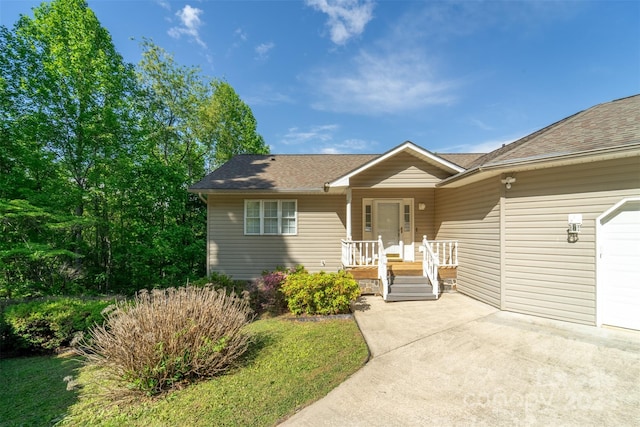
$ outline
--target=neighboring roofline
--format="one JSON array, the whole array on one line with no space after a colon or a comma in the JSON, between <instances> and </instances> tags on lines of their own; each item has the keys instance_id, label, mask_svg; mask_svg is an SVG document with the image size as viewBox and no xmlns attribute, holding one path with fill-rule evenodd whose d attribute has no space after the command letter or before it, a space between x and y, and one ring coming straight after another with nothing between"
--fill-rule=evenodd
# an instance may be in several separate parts
<instances>
[{"instance_id":1,"label":"neighboring roofline","mask_svg":"<svg viewBox=\"0 0 640 427\"><path fill-rule=\"evenodd\" d=\"M443 168L452 172L459 173L465 170L461 167L438 156L418 146L410 141L405 141L404 143L390 150L376 158L368 162L349 173L331 182L326 184L330 187L348 187L350 184L350 178L358 174L403 151L409 149L421 155L430 159Z\"/></svg>"},{"instance_id":2,"label":"neighboring roofline","mask_svg":"<svg viewBox=\"0 0 640 427\"><path fill-rule=\"evenodd\" d=\"M557 153L526 158L506 160L492 163L491 162L475 167L453 176L445 179L435 185L438 188L446 187L454 188L497 175L503 172L513 172L558 166L565 166L575 164L584 163L602 160L607 160L640 155L640 143L635 143L620 146L604 148L571 153Z\"/></svg>"}]
</instances>

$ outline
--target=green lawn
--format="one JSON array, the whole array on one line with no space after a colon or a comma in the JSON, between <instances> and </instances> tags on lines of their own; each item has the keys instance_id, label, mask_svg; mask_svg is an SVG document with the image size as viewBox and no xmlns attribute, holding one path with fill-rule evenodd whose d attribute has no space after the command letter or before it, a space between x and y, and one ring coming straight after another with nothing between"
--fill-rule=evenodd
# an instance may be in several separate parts
<instances>
[{"instance_id":1,"label":"green lawn","mask_svg":"<svg viewBox=\"0 0 640 427\"><path fill-rule=\"evenodd\" d=\"M71 360L58 358L38 358L7 360L0 361L1 379L12 378L0 392L0 425L50 425L52 420L63 418L61 425L199 426L203 425L250 426L271 426L294 413L298 409L322 397L362 366L368 356L366 345L354 320L292 321L285 317L256 321L248 327L256 342L242 366L227 374L183 389L154 400L139 399L133 403L115 403L104 395L104 384L95 370L81 368L75 376L83 386L79 392L67 391L62 378L72 372L78 365ZM20 410L13 402L27 401ZM42 371L30 366L37 363L43 366ZM28 380L30 385L21 385Z\"/></svg>"},{"instance_id":2,"label":"green lawn","mask_svg":"<svg viewBox=\"0 0 640 427\"><path fill-rule=\"evenodd\" d=\"M0 359L0 426L44 426L51 425L63 418L69 407L77 401L78 394L75 390L67 391L67 383L64 379L70 376L77 376L80 362L68 357L44 357L37 357L6 359Z\"/></svg>"}]
</instances>

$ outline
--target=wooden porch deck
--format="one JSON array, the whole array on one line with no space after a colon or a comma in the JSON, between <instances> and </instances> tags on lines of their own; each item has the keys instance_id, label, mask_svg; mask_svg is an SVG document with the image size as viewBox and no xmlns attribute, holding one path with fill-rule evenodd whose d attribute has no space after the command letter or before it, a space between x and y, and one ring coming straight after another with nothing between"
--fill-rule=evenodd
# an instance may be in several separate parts
<instances>
[{"instance_id":1,"label":"wooden porch deck","mask_svg":"<svg viewBox=\"0 0 640 427\"><path fill-rule=\"evenodd\" d=\"M421 261L415 262L392 261L388 263L388 270L392 276L423 276L423 267ZM359 266L357 267L350 267L346 270L357 280L362 279L378 279L378 266ZM438 273L438 274L441 279L450 278L456 278L457 268L455 267L440 267Z\"/></svg>"}]
</instances>

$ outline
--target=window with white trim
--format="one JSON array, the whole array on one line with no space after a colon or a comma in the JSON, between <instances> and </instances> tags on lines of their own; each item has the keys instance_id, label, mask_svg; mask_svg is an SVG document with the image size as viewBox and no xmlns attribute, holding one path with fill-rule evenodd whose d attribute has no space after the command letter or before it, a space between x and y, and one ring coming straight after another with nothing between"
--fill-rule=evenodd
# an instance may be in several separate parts
<instances>
[{"instance_id":1,"label":"window with white trim","mask_svg":"<svg viewBox=\"0 0 640 427\"><path fill-rule=\"evenodd\" d=\"M293 235L297 234L297 200L270 200L245 200L245 210L244 214L245 232L246 235Z\"/></svg>"},{"instance_id":2,"label":"window with white trim","mask_svg":"<svg viewBox=\"0 0 640 427\"><path fill-rule=\"evenodd\" d=\"M404 208L404 230L406 231L410 231L411 229L411 205L405 203Z\"/></svg>"},{"instance_id":3,"label":"window with white trim","mask_svg":"<svg viewBox=\"0 0 640 427\"><path fill-rule=\"evenodd\" d=\"M370 204L366 204L368 205L365 205L364 217L365 229L366 232L371 232L372 230L372 205Z\"/></svg>"}]
</instances>

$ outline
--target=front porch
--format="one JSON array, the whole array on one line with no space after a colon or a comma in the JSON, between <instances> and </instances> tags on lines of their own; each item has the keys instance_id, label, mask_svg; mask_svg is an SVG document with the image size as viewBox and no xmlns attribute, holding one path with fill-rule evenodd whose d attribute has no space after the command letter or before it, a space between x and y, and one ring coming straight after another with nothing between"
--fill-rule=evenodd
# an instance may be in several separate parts
<instances>
[{"instance_id":1,"label":"front porch","mask_svg":"<svg viewBox=\"0 0 640 427\"><path fill-rule=\"evenodd\" d=\"M436 300L441 293L455 290L456 284L458 260L458 241L428 241L424 235L423 240L419 249L422 254L422 261L403 260L398 254L386 252L381 238L375 241L354 241L350 239L342 240L342 263L345 270L351 273L359 283L363 294L377 294L382 296L385 301Z\"/></svg>"}]
</instances>

